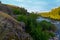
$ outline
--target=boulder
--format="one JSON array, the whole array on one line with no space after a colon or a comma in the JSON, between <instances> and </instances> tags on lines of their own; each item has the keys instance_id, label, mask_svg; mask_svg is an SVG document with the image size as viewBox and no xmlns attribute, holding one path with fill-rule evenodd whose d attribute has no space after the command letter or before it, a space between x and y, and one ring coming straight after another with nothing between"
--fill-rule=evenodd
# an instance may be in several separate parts
<instances>
[{"instance_id":1,"label":"boulder","mask_svg":"<svg viewBox=\"0 0 60 40\"><path fill-rule=\"evenodd\" d=\"M33 40L31 36L27 33L25 32L23 26L24 26L26 25L22 23L24 22L19 22L16 20L11 16L6 13L0 11L0 40Z\"/></svg>"}]
</instances>

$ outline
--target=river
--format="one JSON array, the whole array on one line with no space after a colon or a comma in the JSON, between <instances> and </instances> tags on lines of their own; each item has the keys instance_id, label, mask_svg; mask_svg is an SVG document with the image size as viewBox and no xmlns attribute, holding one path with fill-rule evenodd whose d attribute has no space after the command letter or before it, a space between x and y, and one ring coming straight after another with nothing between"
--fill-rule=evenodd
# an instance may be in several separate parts
<instances>
[{"instance_id":1,"label":"river","mask_svg":"<svg viewBox=\"0 0 60 40\"><path fill-rule=\"evenodd\" d=\"M36 20L38 21L42 21L45 20L52 23L53 24L57 27L57 30L55 34L58 38L58 40L60 40L60 21L53 20L46 18L40 17Z\"/></svg>"}]
</instances>

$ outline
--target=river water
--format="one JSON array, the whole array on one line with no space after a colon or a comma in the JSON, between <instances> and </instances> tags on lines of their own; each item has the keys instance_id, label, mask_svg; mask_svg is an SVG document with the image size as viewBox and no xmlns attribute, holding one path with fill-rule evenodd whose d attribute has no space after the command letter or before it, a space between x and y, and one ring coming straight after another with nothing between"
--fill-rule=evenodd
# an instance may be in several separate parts
<instances>
[{"instance_id":1,"label":"river water","mask_svg":"<svg viewBox=\"0 0 60 40\"><path fill-rule=\"evenodd\" d=\"M41 17L40 16L37 20L37 21L41 21L45 20L52 23L53 24L57 27L57 29L56 33L55 33L58 38L58 40L60 40L60 21L57 21L45 18Z\"/></svg>"}]
</instances>

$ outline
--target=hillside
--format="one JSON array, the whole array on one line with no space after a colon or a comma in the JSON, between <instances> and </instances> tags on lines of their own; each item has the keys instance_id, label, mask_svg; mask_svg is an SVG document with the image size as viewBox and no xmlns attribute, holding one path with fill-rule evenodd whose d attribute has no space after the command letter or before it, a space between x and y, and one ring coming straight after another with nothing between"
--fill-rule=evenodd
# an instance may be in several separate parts
<instances>
[{"instance_id":1,"label":"hillside","mask_svg":"<svg viewBox=\"0 0 60 40\"><path fill-rule=\"evenodd\" d=\"M30 40L32 40L31 36L27 33L25 33L25 29L23 29L21 24L19 22L9 15L3 12L0 12L0 40L14 40L12 39L17 40L27 40L25 39Z\"/></svg>"},{"instance_id":2,"label":"hillside","mask_svg":"<svg viewBox=\"0 0 60 40\"><path fill-rule=\"evenodd\" d=\"M2 11L9 14L10 15L12 15L12 10L4 4L0 3L0 11Z\"/></svg>"},{"instance_id":3,"label":"hillside","mask_svg":"<svg viewBox=\"0 0 60 40\"><path fill-rule=\"evenodd\" d=\"M24 8L12 5L0 3L0 11L2 11L9 14L9 15L13 15L12 16L22 14L27 15L28 13L26 9ZM19 14L17 14L17 13L18 13Z\"/></svg>"},{"instance_id":4,"label":"hillside","mask_svg":"<svg viewBox=\"0 0 60 40\"><path fill-rule=\"evenodd\" d=\"M41 15L43 17L52 18L50 19L60 20L60 7L52 9L50 12L45 12L38 14Z\"/></svg>"}]
</instances>

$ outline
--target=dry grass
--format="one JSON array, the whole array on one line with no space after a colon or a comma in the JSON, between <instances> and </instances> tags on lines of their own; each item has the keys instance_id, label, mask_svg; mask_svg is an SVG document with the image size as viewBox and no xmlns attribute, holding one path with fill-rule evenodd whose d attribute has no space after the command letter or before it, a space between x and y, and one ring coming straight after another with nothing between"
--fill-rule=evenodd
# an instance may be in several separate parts
<instances>
[{"instance_id":1,"label":"dry grass","mask_svg":"<svg viewBox=\"0 0 60 40\"><path fill-rule=\"evenodd\" d=\"M0 11L0 16L4 16L3 17L11 20L17 23L21 23L19 22L12 17L6 13Z\"/></svg>"}]
</instances>

